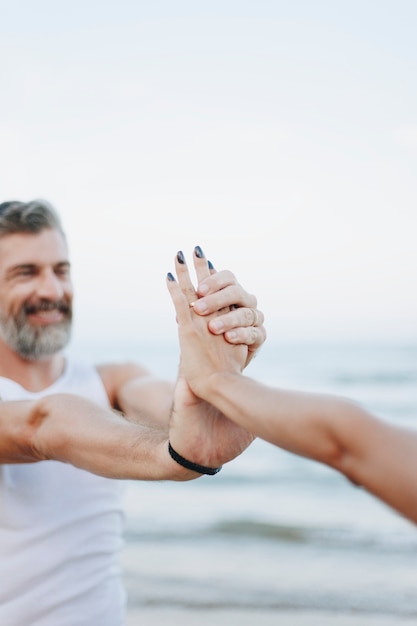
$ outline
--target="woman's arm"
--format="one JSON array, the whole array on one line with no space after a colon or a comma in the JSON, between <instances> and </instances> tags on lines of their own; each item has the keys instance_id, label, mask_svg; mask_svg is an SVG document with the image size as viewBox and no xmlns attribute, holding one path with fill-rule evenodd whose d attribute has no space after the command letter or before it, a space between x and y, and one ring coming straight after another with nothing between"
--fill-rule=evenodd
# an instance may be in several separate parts
<instances>
[{"instance_id":1,"label":"woman's arm","mask_svg":"<svg viewBox=\"0 0 417 626\"><path fill-rule=\"evenodd\" d=\"M417 523L417 432L385 423L358 405L344 398L282 390L266 386L241 374L245 358L236 346L229 346L210 333L206 325L189 307L188 296L183 287L183 274L178 274L178 284L172 275L168 275L167 285L174 303L178 321L183 373L193 392L214 406L227 417L246 430L286 450L331 466L346 475L352 482L362 485L370 492Z\"/></svg>"}]
</instances>

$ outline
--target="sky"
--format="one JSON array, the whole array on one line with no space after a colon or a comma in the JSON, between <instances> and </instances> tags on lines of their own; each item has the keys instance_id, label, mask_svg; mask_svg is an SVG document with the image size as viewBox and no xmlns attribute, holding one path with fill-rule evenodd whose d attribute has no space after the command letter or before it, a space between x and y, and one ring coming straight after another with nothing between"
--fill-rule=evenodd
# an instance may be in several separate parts
<instances>
[{"instance_id":1,"label":"sky","mask_svg":"<svg viewBox=\"0 0 417 626\"><path fill-rule=\"evenodd\" d=\"M413 0L211 0L96 1L0 0L0 200L45 198L59 210L69 239L75 287L76 336L80 340L162 340L176 336L175 318L164 280L180 248L190 262L194 246L199 244L217 269L231 269L244 287L258 298L270 341L417 341L417 273L416 250L417 200L417 49L415 38L417 3Z\"/></svg>"}]
</instances>

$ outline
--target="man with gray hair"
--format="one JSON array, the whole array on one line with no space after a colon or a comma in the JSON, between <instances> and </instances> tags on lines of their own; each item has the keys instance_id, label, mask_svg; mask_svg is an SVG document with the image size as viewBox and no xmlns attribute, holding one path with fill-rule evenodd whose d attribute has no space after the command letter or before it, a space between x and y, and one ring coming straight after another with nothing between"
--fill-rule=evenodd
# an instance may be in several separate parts
<instances>
[{"instance_id":1,"label":"man with gray hair","mask_svg":"<svg viewBox=\"0 0 417 626\"><path fill-rule=\"evenodd\" d=\"M24 358L33 360L56 353L66 346L70 338L72 317L71 301L68 297L59 301L41 300L35 304L25 303L16 316L8 315L0 308L0 335L4 341L20 355ZM35 234L45 229L56 231L65 239L59 217L52 207L35 201L26 204L15 202L7 202L0 205L0 238L7 235L20 233ZM37 327L27 323L28 315L43 312L45 317L52 311L59 311L63 318L57 323ZM64 263L59 270L64 274L68 273L70 264ZM19 270L28 274L30 268L26 267Z\"/></svg>"},{"instance_id":2,"label":"man with gray hair","mask_svg":"<svg viewBox=\"0 0 417 626\"><path fill-rule=\"evenodd\" d=\"M205 473L214 475L222 464L236 457L252 442L253 436L195 397L180 374L175 385L153 378L147 369L137 364L95 365L68 359L64 350L71 336L73 291L67 245L59 217L49 203L9 201L0 205L0 424L0 625L11 626L123 626L125 617L125 596L117 560L122 534L121 479L148 480L191 480ZM256 298L243 289L230 271L213 272L198 245L193 257L199 283L205 285L206 315L217 311L227 340L240 345L248 363L265 338L262 313L256 309ZM178 252L177 261L186 268L184 254Z\"/></svg>"}]
</instances>

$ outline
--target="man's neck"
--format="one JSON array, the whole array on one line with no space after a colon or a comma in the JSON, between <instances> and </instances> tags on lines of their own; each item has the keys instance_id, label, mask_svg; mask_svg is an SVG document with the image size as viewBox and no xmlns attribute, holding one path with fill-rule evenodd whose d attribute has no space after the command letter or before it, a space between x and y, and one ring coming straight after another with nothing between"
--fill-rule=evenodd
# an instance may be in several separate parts
<instances>
[{"instance_id":1,"label":"man's neck","mask_svg":"<svg viewBox=\"0 0 417 626\"><path fill-rule=\"evenodd\" d=\"M32 361L24 359L14 351L0 339L0 376L13 380L29 391L36 392L45 389L54 383L61 375L64 369L65 363L65 359L63 355L59 353L46 358Z\"/></svg>"}]
</instances>

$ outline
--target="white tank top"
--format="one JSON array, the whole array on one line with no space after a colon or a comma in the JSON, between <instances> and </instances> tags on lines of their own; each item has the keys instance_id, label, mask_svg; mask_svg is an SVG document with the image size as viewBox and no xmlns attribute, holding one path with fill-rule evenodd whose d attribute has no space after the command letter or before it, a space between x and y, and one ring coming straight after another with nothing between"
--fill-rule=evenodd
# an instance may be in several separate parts
<instances>
[{"instance_id":1,"label":"white tank top","mask_svg":"<svg viewBox=\"0 0 417 626\"><path fill-rule=\"evenodd\" d=\"M118 558L122 543L123 517L121 503L123 482L100 477L61 462L46 461L30 464L0 465L0 626L123 626L125 614L125 594L122 584ZM110 406L102 381L93 365L68 363L65 372L51 387L38 393L28 392L14 381L0 377L0 396L2 400L29 399L60 392L82 395L103 406Z\"/></svg>"}]
</instances>

